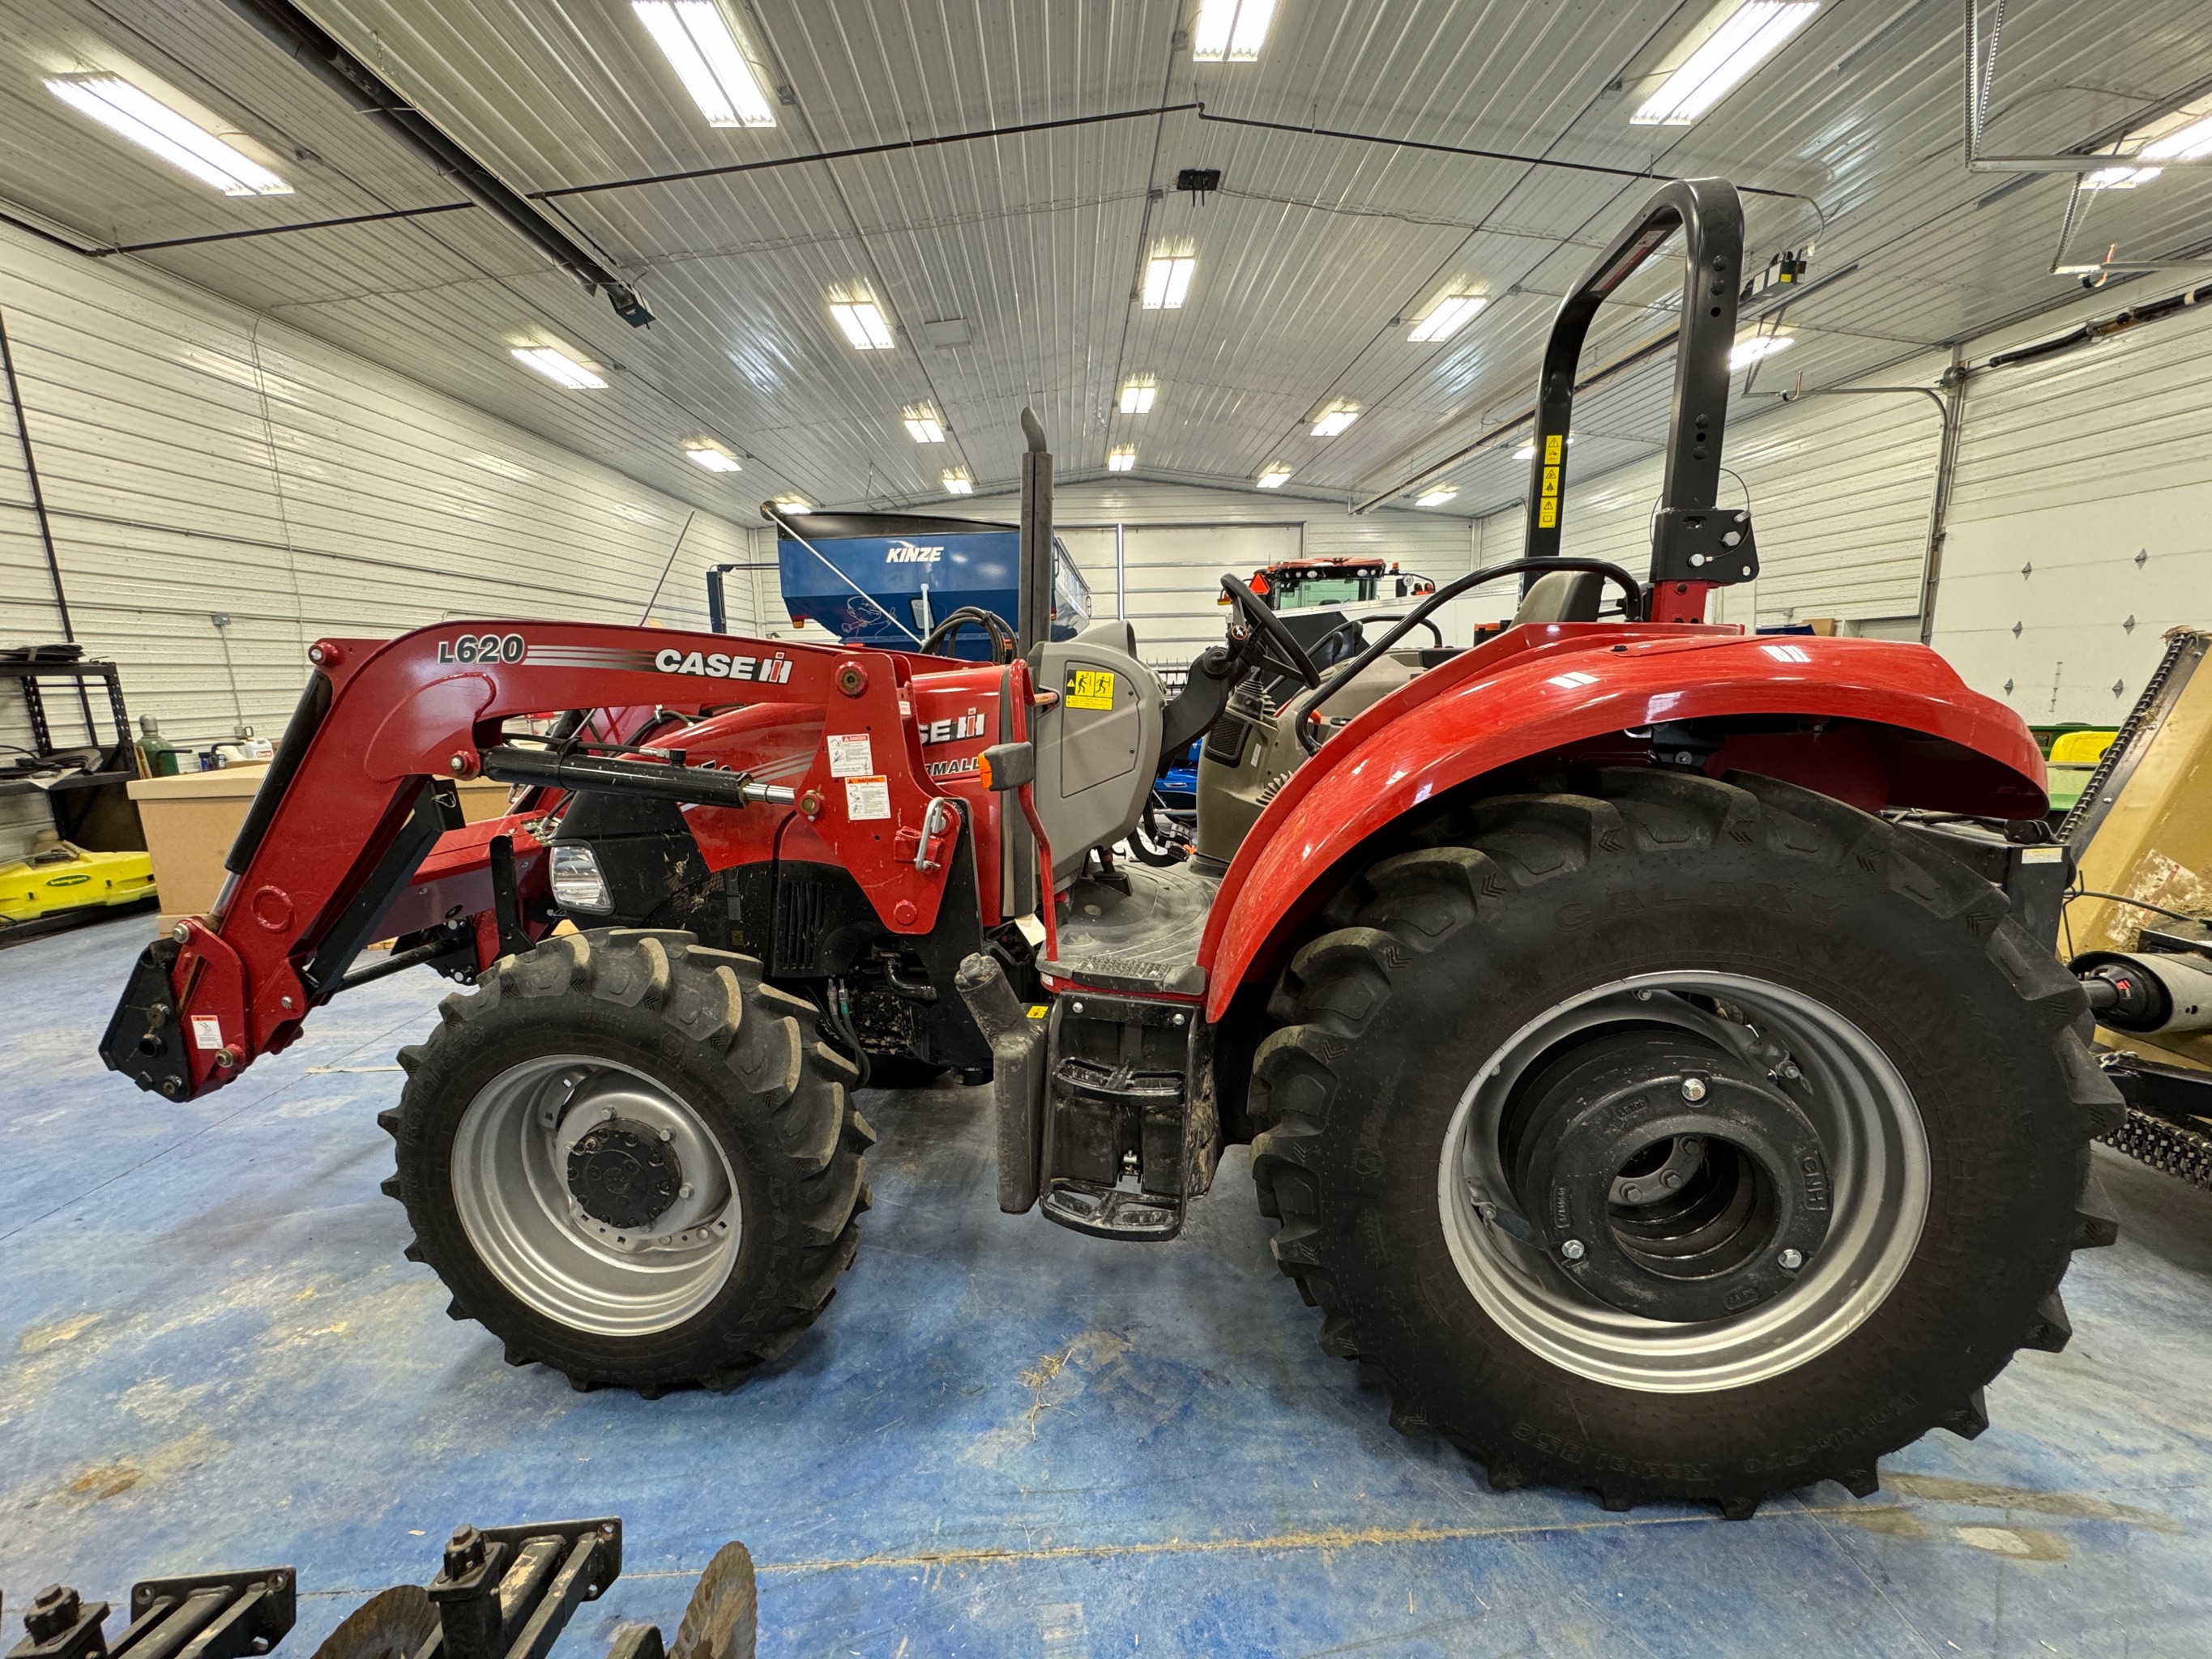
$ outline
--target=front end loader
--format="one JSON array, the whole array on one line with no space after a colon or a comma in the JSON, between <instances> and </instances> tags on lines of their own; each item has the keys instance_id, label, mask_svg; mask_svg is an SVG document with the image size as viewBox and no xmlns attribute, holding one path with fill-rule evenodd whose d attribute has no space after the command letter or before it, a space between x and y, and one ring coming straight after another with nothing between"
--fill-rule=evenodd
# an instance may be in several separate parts
<instances>
[{"instance_id":1,"label":"front end loader","mask_svg":"<svg viewBox=\"0 0 2212 1659\"><path fill-rule=\"evenodd\" d=\"M1382 636L1324 673L1273 610L1231 576L1226 633L1169 699L1119 620L1056 641L1028 617L1008 662L565 623L489 622L313 646L310 683L234 848L220 902L147 951L102 1044L108 1065L173 1101L223 1086L362 978L425 964L458 980L386 1115L416 1258L522 1363L556 1366L580 1387L727 1387L799 1337L854 1257L871 1131L853 1098L862 1084L951 1071L993 1090L1000 1204L1114 1243L1172 1240L1231 1145L1245 1143L1278 1261L1320 1315L1322 1346L1376 1369L1402 1424L1432 1425L1482 1461L1498 1486L1540 1480L1595 1490L1609 1506L1690 1497L1745 1516L1766 1495L1828 1477L1870 1492L1879 1458L1934 1427L1978 1433L1984 1386L2020 1350L2063 1345L2058 1286L2074 1249L2112 1237L2092 1195L2087 1143L2120 1121L2120 1101L2090 1057L2085 994L2052 957L2029 830L2045 811L2042 758L2021 721L1919 646L1837 638L1766 639L1703 620L1708 596L1758 570L1749 515L1716 507L1742 249L1741 207L1725 180L1668 184L1562 302L1541 374L1524 558L1443 585ZM1560 550L1574 370L1597 305L1677 231L1686 266L1666 479L1648 579ZM1124 861L1162 760L1201 739L1196 834L1164 863ZM1459 592L1518 577L1515 623L1470 650L1401 642ZM509 818L460 828L451 781L481 775L517 786ZM1032 421L1023 532L1035 558L1049 546L1049 459ZM1965 817L2024 843L1990 880L1944 825ZM611 738L579 711L644 710Z\"/></svg>"}]
</instances>

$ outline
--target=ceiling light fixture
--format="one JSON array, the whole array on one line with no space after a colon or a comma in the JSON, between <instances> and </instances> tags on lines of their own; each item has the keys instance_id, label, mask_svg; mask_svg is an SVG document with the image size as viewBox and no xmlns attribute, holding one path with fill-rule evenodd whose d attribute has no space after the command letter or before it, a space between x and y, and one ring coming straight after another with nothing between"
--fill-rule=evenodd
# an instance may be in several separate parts
<instances>
[{"instance_id":1,"label":"ceiling light fixture","mask_svg":"<svg viewBox=\"0 0 2212 1659\"><path fill-rule=\"evenodd\" d=\"M45 81L50 92L84 114L201 181L231 196L284 195L293 193L287 181L226 141L128 81L111 74L55 77Z\"/></svg>"},{"instance_id":2,"label":"ceiling light fixture","mask_svg":"<svg viewBox=\"0 0 2212 1659\"><path fill-rule=\"evenodd\" d=\"M510 353L517 361L568 389L603 389L609 384L604 377L552 347L514 347Z\"/></svg>"},{"instance_id":3,"label":"ceiling light fixture","mask_svg":"<svg viewBox=\"0 0 2212 1659\"><path fill-rule=\"evenodd\" d=\"M633 11L653 39L712 127L773 127L777 124L761 67L740 43L734 28L714 0L633 0Z\"/></svg>"},{"instance_id":4,"label":"ceiling light fixture","mask_svg":"<svg viewBox=\"0 0 2212 1659\"><path fill-rule=\"evenodd\" d=\"M1123 385L1121 392L1120 410L1121 413L1139 415L1150 412L1153 405L1157 387L1150 381L1133 380Z\"/></svg>"},{"instance_id":5,"label":"ceiling light fixture","mask_svg":"<svg viewBox=\"0 0 2212 1659\"><path fill-rule=\"evenodd\" d=\"M1202 62L1252 62L1257 58L1271 22L1277 0L1202 0L1191 36L1193 59Z\"/></svg>"},{"instance_id":6,"label":"ceiling light fixture","mask_svg":"<svg viewBox=\"0 0 2212 1659\"><path fill-rule=\"evenodd\" d=\"M1455 499L1459 492L1455 487L1447 486L1432 489L1418 497L1414 505L1424 507L1441 506Z\"/></svg>"},{"instance_id":7,"label":"ceiling light fixture","mask_svg":"<svg viewBox=\"0 0 2212 1659\"><path fill-rule=\"evenodd\" d=\"M1732 349L1729 365L1731 374L1741 370L1761 360L1791 348L1796 343L1793 336L1778 333L1749 336L1737 340Z\"/></svg>"},{"instance_id":8,"label":"ceiling light fixture","mask_svg":"<svg viewBox=\"0 0 2212 1659\"><path fill-rule=\"evenodd\" d=\"M956 495L972 495L975 489L971 478L965 472L948 470L942 476L942 484L947 493Z\"/></svg>"},{"instance_id":9,"label":"ceiling light fixture","mask_svg":"<svg viewBox=\"0 0 2212 1659\"><path fill-rule=\"evenodd\" d=\"M1340 434L1358 419L1361 412L1357 406L1340 403L1332 404L1318 414L1310 429L1310 435L1317 437L1334 437Z\"/></svg>"},{"instance_id":10,"label":"ceiling light fixture","mask_svg":"<svg viewBox=\"0 0 2212 1659\"><path fill-rule=\"evenodd\" d=\"M2212 102L2200 100L2174 111L2128 136L2121 143L2138 146L2130 151L2115 146L2111 154L2125 155L2130 163L2197 161L2212 155ZM2130 189L2159 178L2164 169L2156 166L2124 165L2104 167L2082 177L2082 187L2088 190Z\"/></svg>"},{"instance_id":11,"label":"ceiling light fixture","mask_svg":"<svg viewBox=\"0 0 2212 1659\"><path fill-rule=\"evenodd\" d=\"M945 442L946 434L934 411L927 409L909 409L903 416L903 422L910 437L918 444L933 444Z\"/></svg>"},{"instance_id":12,"label":"ceiling light fixture","mask_svg":"<svg viewBox=\"0 0 2212 1659\"><path fill-rule=\"evenodd\" d=\"M1137 459L1135 447L1124 445L1109 450L1106 459L1107 469L1110 471L1122 472L1133 471Z\"/></svg>"},{"instance_id":13,"label":"ceiling light fixture","mask_svg":"<svg viewBox=\"0 0 2212 1659\"><path fill-rule=\"evenodd\" d=\"M1263 470L1255 481L1255 488L1271 489L1281 487L1292 475L1292 469L1280 465L1272 465Z\"/></svg>"},{"instance_id":14,"label":"ceiling light fixture","mask_svg":"<svg viewBox=\"0 0 2212 1659\"><path fill-rule=\"evenodd\" d=\"M829 305L833 316L850 344L855 350L889 350L896 348L896 337L879 306L872 300L832 300Z\"/></svg>"},{"instance_id":15,"label":"ceiling light fixture","mask_svg":"<svg viewBox=\"0 0 2212 1659\"><path fill-rule=\"evenodd\" d=\"M696 444L686 446L684 452L687 459L710 472L721 473L735 473L743 470L739 462L724 451L710 445Z\"/></svg>"},{"instance_id":16,"label":"ceiling light fixture","mask_svg":"<svg viewBox=\"0 0 2212 1659\"><path fill-rule=\"evenodd\" d=\"M1454 294L1440 298L1416 323L1407 337L1410 343L1437 343L1447 339L1486 305L1486 297L1480 295Z\"/></svg>"},{"instance_id":17,"label":"ceiling light fixture","mask_svg":"<svg viewBox=\"0 0 2212 1659\"><path fill-rule=\"evenodd\" d=\"M1142 289L1142 307L1147 310L1182 308L1194 272L1195 257L1185 255L1154 255L1147 263Z\"/></svg>"},{"instance_id":18,"label":"ceiling light fixture","mask_svg":"<svg viewBox=\"0 0 2212 1659\"><path fill-rule=\"evenodd\" d=\"M1808 24L1820 9L1820 0L1723 0L1660 66L1665 80L1631 117L1631 125L1686 125L1695 122Z\"/></svg>"}]
</instances>

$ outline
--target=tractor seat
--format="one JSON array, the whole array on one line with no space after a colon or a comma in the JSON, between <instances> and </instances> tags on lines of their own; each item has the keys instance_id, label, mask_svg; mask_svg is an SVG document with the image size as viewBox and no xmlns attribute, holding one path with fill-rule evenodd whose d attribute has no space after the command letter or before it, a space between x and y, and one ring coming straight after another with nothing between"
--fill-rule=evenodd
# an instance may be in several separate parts
<instances>
[{"instance_id":1,"label":"tractor seat","mask_svg":"<svg viewBox=\"0 0 2212 1659\"><path fill-rule=\"evenodd\" d=\"M1602 578L1595 571L1555 571L1540 576L1526 592L1512 619L1515 624L1538 623L1583 623L1597 621L1602 591Z\"/></svg>"}]
</instances>

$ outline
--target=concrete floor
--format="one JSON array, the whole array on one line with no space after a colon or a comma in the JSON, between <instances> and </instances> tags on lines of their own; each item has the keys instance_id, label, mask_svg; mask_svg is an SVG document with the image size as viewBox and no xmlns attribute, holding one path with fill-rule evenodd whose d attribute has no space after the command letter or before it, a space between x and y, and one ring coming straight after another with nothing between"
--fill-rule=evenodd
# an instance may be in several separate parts
<instances>
[{"instance_id":1,"label":"concrete floor","mask_svg":"<svg viewBox=\"0 0 2212 1659\"><path fill-rule=\"evenodd\" d=\"M1892 1460L1875 1499L1818 1486L1734 1525L1687 1509L1607 1515L1579 1494L1492 1492L1453 1449L1395 1433L1354 1368L1317 1351L1314 1316L1273 1268L1239 1151L1181 1242L1161 1249L1100 1243L994 1207L982 1091L872 1098L875 1208L835 1307L776 1369L728 1395L574 1395L557 1376L509 1370L480 1328L448 1322L433 1276L402 1261L403 1213L376 1190L392 1155L372 1116L399 1092L392 1050L424 1030L444 981L405 975L362 989L319 1014L301 1042L200 1104L173 1108L101 1071L92 1047L149 923L143 915L0 951L0 1580L12 1610L55 1577L119 1602L133 1577L199 1567L295 1565L305 1594L288 1652L301 1659L366 1591L428 1576L450 1526L617 1512L626 1522L628 1571L572 1625L557 1659L599 1659L617 1622L650 1618L672 1632L696 1573L726 1538L744 1540L761 1565L763 1655L2186 1655L2212 1653L2212 1199L2100 1152L2124 1223L2120 1246L2084 1256L2067 1286L2076 1336L2063 1356L2027 1355L1990 1392L1994 1428L1973 1446L1939 1434Z\"/></svg>"}]
</instances>

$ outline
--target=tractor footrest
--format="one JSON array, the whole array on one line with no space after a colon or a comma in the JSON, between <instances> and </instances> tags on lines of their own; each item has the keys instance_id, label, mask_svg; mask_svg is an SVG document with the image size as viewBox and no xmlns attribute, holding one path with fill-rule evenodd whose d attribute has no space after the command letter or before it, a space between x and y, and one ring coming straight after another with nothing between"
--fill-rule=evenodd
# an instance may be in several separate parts
<instances>
[{"instance_id":1,"label":"tractor footrest","mask_svg":"<svg viewBox=\"0 0 2212 1659\"><path fill-rule=\"evenodd\" d=\"M1164 1242L1176 1237L1182 1226L1183 1205L1182 1200L1120 1188L1074 1181L1057 1181L1043 1195L1041 1208L1048 1220L1092 1237L1135 1242Z\"/></svg>"}]
</instances>

